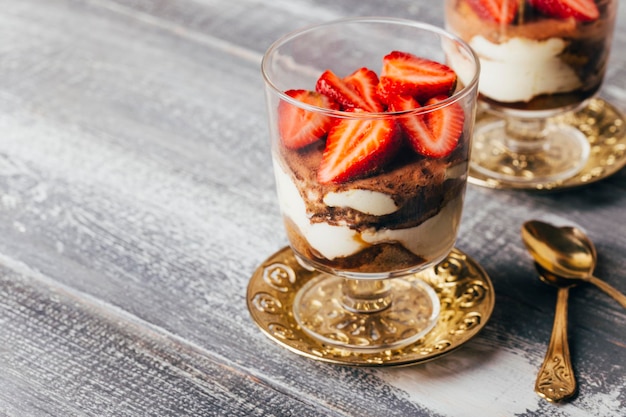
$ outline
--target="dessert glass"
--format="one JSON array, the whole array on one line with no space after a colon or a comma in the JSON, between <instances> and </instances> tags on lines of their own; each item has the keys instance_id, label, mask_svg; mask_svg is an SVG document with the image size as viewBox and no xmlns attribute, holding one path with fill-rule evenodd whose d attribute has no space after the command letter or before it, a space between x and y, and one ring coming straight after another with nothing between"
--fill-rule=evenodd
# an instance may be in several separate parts
<instances>
[{"instance_id":1,"label":"dessert glass","mask_svg":"<svg viewBox=\"0 0 626 417\"><path fill-rule=\"evenodd\" d=\"M351 18L309 27L289 34L276 41L265 54L261 65L265 83L272 156L279 202L290 246L302 268L319 273L299 290L294 299L293 314L298 324L310 337L332 347L360 352L374 352L403 347L418 340L437 324L441 303L432 288L422 281L413 282L402 278L440 263L452 250L457 236L467 179L470 142L475 117L479 63L473 51L463 41L439 28L421 23L389 18ZM397 128L400 120L435 112L452 106L460 109L464 117L459 141L453 152L443 158L429 158L418 155L405 147L394 153L383 169L345 182L325 184L318 182L319 163L324 150L324 139L300 149L290 149L282 143L280 128L280 108L292 107L313 118L325 118L334 123L344 122L356 126L389 122ZM453 59L464 69L465 83L458 82L450 97L436 104L399 112L349 112L314 106L294 99L284 92L295 89L314 90L320 74L329 69L343 78L362 66L380 72L383 57L394 49L442 63Z\"/></svg>"},{"instance_id":2,"label":"dessert glass","mask_svg":"<svg viewBox=\"0 0 626 417\"><path fill-rule=\"evenodd\" d=\"M502 0L498 2L483 0L446 0L445 7L446 29L456 34L472 46L480 58L481 66L479 89L479 114L476 123L471 168L485 177L500 181L537 188L570 178L582 170L589 158L591 138L574 126L563 121L565 113L581 110L598 91L602 83L608 60L618 0ZM496 10L488 9L488 3Z\"/></svg>"}]
</instances>

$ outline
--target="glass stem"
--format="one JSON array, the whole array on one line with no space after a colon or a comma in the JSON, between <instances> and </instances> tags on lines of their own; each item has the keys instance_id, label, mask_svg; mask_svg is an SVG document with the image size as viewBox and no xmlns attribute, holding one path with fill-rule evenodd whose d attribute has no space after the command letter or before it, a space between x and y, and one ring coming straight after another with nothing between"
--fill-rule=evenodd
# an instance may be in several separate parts
<instances>
[{"instance_id":1,"label":"glass stem","mask_svg":"<svg viewBox=\"0 0 626 417\"><path fill-rule=\"evenodd\" d=\"M546 134L546 119L517 118L511 117L506 119L505 124L505 130L506 134L505 143L506 147L512 152L525 154L541 152L544 150Z\"/></svg>"},{"instance_id":2,"label":"glass stem","mask_svg":"<svg viewBox=\"0 0 626 417\"><path fill-rule=\"evenodd\" d=\"M384 310L390 306L392 301L391 292L391 286L388 280L372 280L368 279L364 280L344 279L342 287L342 298L341 300L343 307L352 312L359 313L374 313Z\"/></svg>"}]
</instances>

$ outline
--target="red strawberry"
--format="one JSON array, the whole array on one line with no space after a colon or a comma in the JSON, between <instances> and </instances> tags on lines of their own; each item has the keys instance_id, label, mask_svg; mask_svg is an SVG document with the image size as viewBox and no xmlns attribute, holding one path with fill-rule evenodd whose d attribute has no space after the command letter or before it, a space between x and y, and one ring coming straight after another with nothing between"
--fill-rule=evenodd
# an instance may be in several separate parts
<instances>
[{"instance_id":1,"label":"red strawberry","mask_svg":"<svg viewBox=\"0 0 626 417\"><path fill-rule=\"evenodd\" d=\"M513 22L519 7L519 0L466 0L469 5L480 18L498 23L508 24Z\"/></svg>"},{"instance_id":2,"label":"red strawberry","mask_svg":"<svg viewBox=\"0 0 626 417\"><path fill-rule=\"evenodd\" d=\"M384 111L384 108L378 97L376 92L379 79L376 72L364 67L356 71L350 75L344 78L345 82L356 90L360 96L366 103L366 107L361 109L372 112L380 112Z\"/></svg>"},{"instance_id":3,"label":"red strawberry","mask_svg":"<svg viewBox=\"0 0 626 417\"><path fill-rule=\"evenodd\" d=\"M439 158L449 155L455 148L462 133L464 122L464 111L458 103L454 103L445 107L423 114L411 115L398 119L412 148L418 153L428 157ZM392 111L404 111L419 108L420 104L413 97L395 97L388 107ZM447 96L436 96L424 103L427 106L435 104L447 98Z\"/></svg>"},{"instance_id":4,"label":"red strawberry","mask_svg":"<svg viewBox=\"0 0 626 417\"><path fill-rule=\"evenodd\" d=\"M382 110L382 108L372 108L370 105L371 98L366 99L360 95L360 91L354 86L357 85L365 92L369 89L366 86L370 81L364 79L368 76L361 76L353 74L348 77L348 81L340 78L330 70L326 70L319 78L316 84L316 91L326 95L341 105L343 110L349 110L355 108L373 112Z\"/></svg>"},{"instance_id":5,"label":"red strawberry","mask_svg":"<svg viewBox=\"0 0 626 417\"><path fill-rule=\"evenodd\" d=\"M326 144L318 174L318 181L323 184L345 182L356 178L365 176L378 170L393 156L398 147L398 127L392 119L343 119L332 127L328 135Z\"/></svg>"},{"instance_id":6,"label":"red strawberry","mask_svg":"<svg viewBox=\"0 0 626 417\"><path fill-rule=\"evenodd\" d=\"M421 138L426 138L426 140L430 141L432 136L423 114L418 114L414 115L411 115L398 119L403 131L411 146L415 151L421 154L421 147L420 142L425 141ZM395 96L389 104L389 111L396 112L411 110L419 108L422 106L413 97L407 96Z\"/></svg>"},{"instance_id":7,"label":"red strawberry","mask_svg":"<svg viewBox=\"0 0 626 417\"><path fill-rule=\"evenodd\" d=\"M413 96L419 101L426 100L436 95L444 94L448 95L455 89L457 77L455 72L446 65L404 52L394 51L384 57L378 90L379 98L387 104L392 100L393 96Z\"/></svg>"},{"instance_id":8,"label":"red strawberry","mask_svg":"<svg viewBox=\"0 0 626 417\"><path fill-rule=\"evenodd\" d=\"M600 13L594 1L592 0L529 0L530 5L545 14L553 17L566 19L572 17L577 20L586 22L587 21L593 21L599 18Z\"/></svg>"},{"instance_id":9,"label":"red strawberry","mask_svg":"<svg viewBox=\"0 0 626 417\"><path fill-rule=\"evenodd\" d=\"M332 121L331 117L318 112L306 110L286 101L281 100L278 107L279 132L283 144L288 148L297 149L308 145L316 141L325 135L330 128ZM289 96L299 101L313 106L335 110L339 110L339 105L326 96L316 92L305 90L291 90L284 92Z\"/></svg>"}]
</instances>

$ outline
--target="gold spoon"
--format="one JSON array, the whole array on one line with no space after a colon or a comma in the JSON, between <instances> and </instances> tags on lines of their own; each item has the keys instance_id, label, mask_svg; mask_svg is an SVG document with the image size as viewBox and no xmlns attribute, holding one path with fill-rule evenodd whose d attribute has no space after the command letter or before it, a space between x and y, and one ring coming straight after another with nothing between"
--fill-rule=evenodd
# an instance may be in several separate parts
<instances>
[{"instance_id":1,"label":"gold spoon","mask_svg":"<svg viewBox=\"0 0 626 417\"><path fill-rule=\"evenodd\" d=\"M568 288L581 282L589 282L597 286L626 307L626 297L608 284L592 275L597 261L596 249L590 239L581 231L574 227L558 227L538 221L529 221L522 226L522 238L535 261L535 266L543 281L558 287L557 305L552 334L547 352L536 382L535 391L541 396L549 401L559 401L575 394L576 383L569 355L569 348L567 342L567 308Z\"/></svg>"},{"instance_id":2,"label":"gold spoon","mask_svg":"<svg viewBox=\"0 0 626 417\"><path fill-rule=\"evenodd\" d=\"M577 385L571 361L568 343L567 328L567 307L569 292L569 287L576 284L567 280L551 281L544 281L558 287L557 300L552 333L544 360L539 371L535 385L535 392L540 396L551 402L557 402L575 395ZM524 223L522 230L522 237L531 254L538 262L541 257L537 254L547 251L553 255L558 252L545 249L550 247L544 241L537 238L537 229L544 230L534 221ZM548 230L553 232L551 225ZM540 234L541 238L545 236ZM541 265L536 263L537 267Z\"/></svg>"},{"instance_id":3,"label":"gold spoon","mask_svg":"<svg viewBox=\"0 0 626 417\"><path fill-rule=\"evenodd\" d=\"M572 284L586 282L594 285L616 300L621 305L626 308L626 296L609 284L593 275L597 260L597 255L595 247L590 239L579 229L571 226L563 227L556 227L547 223L534 220L525 223L522 228L522 237L529 251L535 260L544 270L541 274L546 281L556 285L565 285L558 282L569 280Z\"/></svg>"}]
</instances>

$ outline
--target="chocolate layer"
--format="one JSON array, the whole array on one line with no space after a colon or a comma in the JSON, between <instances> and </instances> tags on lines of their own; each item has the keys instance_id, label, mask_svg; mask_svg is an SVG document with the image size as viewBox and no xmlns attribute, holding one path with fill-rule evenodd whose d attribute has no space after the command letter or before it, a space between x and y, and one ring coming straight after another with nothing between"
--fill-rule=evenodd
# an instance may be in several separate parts
<instances>
[{"instance_id":1,"label":"chocolate layer","mask_svg":"<svg viewBox=\"0 0 626 417\"><path fill-rule=\"evenodd\" d=\"M464 183L464 174L455 178L447 178L446 173L450 167L460 164L463 171L466 163L457 156L466 154L461 144L449 158L431 159L420 156L410 149L401 149L391 164L387 166L380 172L368 177L354 180L347 183L322 185L317 182L317 173L322 157L324 142L320 141L306 148L298 150L291 150L281 147L281 156L304 200L313 223L324 222L331 224L346 224L353 229L361 231L372 227L377 228L397 229L416 226L438 213L443 205L463 191ZM351 189L359 189L380 192L389 195L399 208L396 212L381 216L370 215L347 207L328 207L322 199L328 192L343 192Z\"/></svg>"},{"instance_id":2,"label":"chocolate layer","mask_svg":"<svg viewBox=\"0 0 626 417\"><path fill-rule=\"evenodd\" d=\"M310 246L306 239L301 235L297 227L288 218L284 218L285 227L287 235L293 249L302 257L334 269L352 271L356 271L364 273L379 273L414 268L428 261L414 254L398 243L386 242L370 246L353 255L341 258L336 258L332 260L327 259Z\"/></svg>"}]
</instances>

